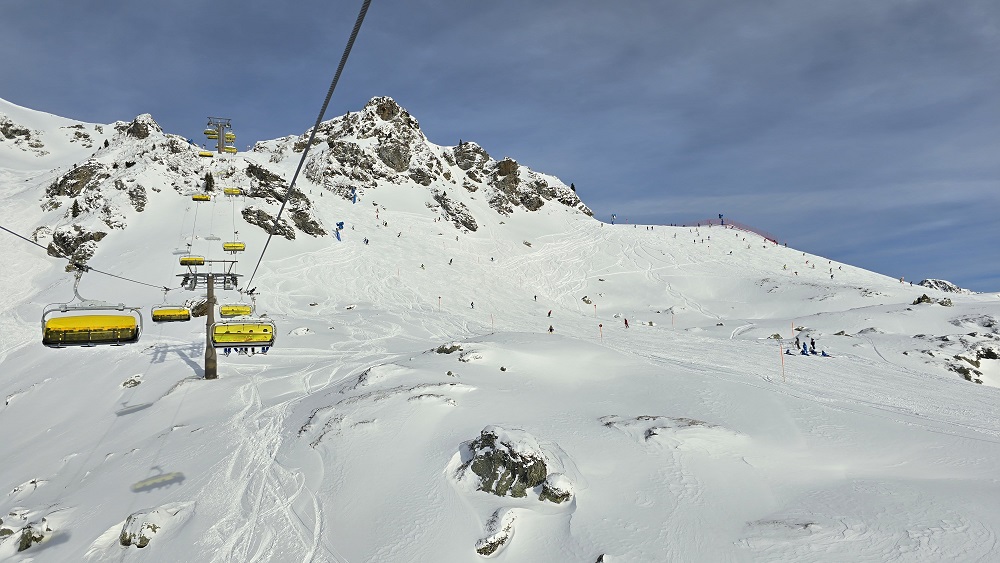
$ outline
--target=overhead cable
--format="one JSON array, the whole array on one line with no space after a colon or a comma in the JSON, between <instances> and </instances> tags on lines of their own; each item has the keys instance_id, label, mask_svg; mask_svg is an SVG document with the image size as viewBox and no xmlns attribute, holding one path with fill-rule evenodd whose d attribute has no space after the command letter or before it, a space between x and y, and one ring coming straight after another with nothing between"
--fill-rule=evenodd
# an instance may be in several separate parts
<instances>
[{"instance_id":1,"label":"overhead cable","mask_svg":"<svg viewBox=\"0 0 1000 563\"><path fill-rule=\"evenodd\" d=\"M256 265L246 284L249 285L253 280L274 233L278 231L279 220L286 205L294 194L295 184L328 106L347 61L370 4L372 0L364 0L350 37L344 50L338 67L331 83L320 111L309 137L282 203Z\"/></svg>"}]
</instances>

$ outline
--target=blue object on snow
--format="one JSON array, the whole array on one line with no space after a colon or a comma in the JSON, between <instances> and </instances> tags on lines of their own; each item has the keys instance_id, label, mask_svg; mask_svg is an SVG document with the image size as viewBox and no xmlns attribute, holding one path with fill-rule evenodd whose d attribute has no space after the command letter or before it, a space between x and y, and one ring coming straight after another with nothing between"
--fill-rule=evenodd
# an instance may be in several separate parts
<instances>
[{"instance_id":1,"label":"blue object on snow","mask_svg":"<svg viewBox=\"0 0 1000 563\"><path fill-rule=\"evenodd\" d=\"M356 204L357 200L357 197L356 188L352 188L352 203Z\"/></svg>"},{"instance_id":2,"label":"blue object on snow","mask_svg":"<svg viewBox=\"0 0 1000 563\"><path fill-rule=\"evenodd\" d=\"M340 231L339 230L335 230L335 235L338 241L341 241Z\"/></svg>"}]
</instances>

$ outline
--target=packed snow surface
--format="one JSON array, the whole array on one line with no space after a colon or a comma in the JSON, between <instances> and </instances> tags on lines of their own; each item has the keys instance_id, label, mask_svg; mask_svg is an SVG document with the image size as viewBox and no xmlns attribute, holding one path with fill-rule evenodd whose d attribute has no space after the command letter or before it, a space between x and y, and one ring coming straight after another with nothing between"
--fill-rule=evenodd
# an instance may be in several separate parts
<instances>
[{"instance_id":1,"label":"packed snow surface","mask_svg":"<svg viewBox=\"0 0 1000 563\"><path fill-rule=\"evenodd\" d=\"M277 343L267 354L219 356L219 380L203 380L204 316L185 323L153 324L148 307L205 293L161 290L94 273L82 276L81 296L143 307L144 332L136 345L54 349L41 346L39 319L45 304L70 300L74 283L62 260L8 236L0 276L0 429L0 559L28 561L192 561L471 562L485 559L476 548L496 543L493 561L865 561L997 561L1000 520L1000 361L988 356L1000 350L1000 295L946 293L851 267L729 228L608 225L559 204L499 216L476 194L452 187L480 223L473 233L440 219L429 192L420 185L383 183L363 191L357 204L300 179L327 231L343 220L341 236L273 238L254 279L256 311L277 323ZM127 228L109 232L89 263L101 270L157 285L176 287L177 256L188 251L222 260L221 243L236 229L247 247L236 268L247 280L268 235L241 220L244 199L220 196L201 204L172 188L151 192L144 212L127 211ZM551 482L572 495L563 503L485 494L460 476L463 445L498 427L512 451L543 451ZM0 184L6 226L26 234L50 218L37 206L51 177L29 172L67 166L78 146L61 142L39 157L4 145ZM276 162L265 153L242 154L201 163L205 171L256 162L291 178L297 154ZM21 121L47 132L65 126L27 112ZM17 552L25 529L45 538ZM801 343L811 341L830 357L800 354ZM218 291L221 302L239 301L238 293ZM922 294L952 302L913 303Z\"/></svg>"}]
</instances>

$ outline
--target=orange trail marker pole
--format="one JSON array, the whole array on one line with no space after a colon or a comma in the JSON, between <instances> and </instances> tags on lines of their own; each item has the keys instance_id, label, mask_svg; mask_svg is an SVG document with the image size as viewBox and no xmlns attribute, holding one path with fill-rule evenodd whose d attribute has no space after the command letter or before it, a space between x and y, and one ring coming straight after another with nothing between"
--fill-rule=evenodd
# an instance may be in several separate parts
<instances>
[{"instance_id":1,"label":"orange trail marker pole","mask_svg":"<svg viewBox=\"0 0 1000 563\"><path fill-rule=\"evenodd\" d=\"M597 316L597 306L595 302L594 307L594 313L595 319Z\"/></svg>"},{"instance_id":2,"label":"orange trail marker pole","mask_svg":"<svg viewBox=\"0 0 1000 563\"><path fill-rule=\"evenodd\" d=\"M603 325L601 322L599 325L600 337L602 343L603 341Z\"/></svg>"},{"instance_id":3,"label":"orange trail marker pole","mask_svg":"<svg viewBox=\"0 0 1000 563\"><path fill-rule=\"evenodd\" d=\"M441 310L441 296L439 296L439 313Z\"/></svg>"}]
</instances>

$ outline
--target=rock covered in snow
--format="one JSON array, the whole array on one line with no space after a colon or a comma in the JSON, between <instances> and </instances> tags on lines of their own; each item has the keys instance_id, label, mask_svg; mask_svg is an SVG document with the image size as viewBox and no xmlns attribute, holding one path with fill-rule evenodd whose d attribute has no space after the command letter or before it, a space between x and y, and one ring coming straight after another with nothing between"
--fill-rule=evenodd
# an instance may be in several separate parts
<instances>
[{"instance_id":1,"label":"rock covered in snow","mask_svg":"<svg viewBox=\"0 0 1000 563\"><path fill-rule=\"evenodd\" d=\"M478 490L499 496L526 497L526 491L543 483L547 476L547 471L544 454L534 437L522 430L508 429L491 425L483 429L479 438L473 440L465 445L472 458L462 466L463 473L467 468L479 478Z\"/></svg>"},{"instance_id":2,"label":"rock covered in snow","mask_svg":"<svg viewBox=\"0 0 1000 563\"><path fill-rule=\"evenodd\" d=\"M157 534L166 529L179 527L192 515L193 502L180 502L165 505L155 508L140 510L129 515L122 526L118 541L121 546L125 547L134 546L138 548L146 548Z\"/></svg>"},{"instance_id":3,"label":"rock covered in snow","mask_svg":"<svg viewBox=\"0 0 1000 563\"><path fill-rule=\"evenodd\" d=\"M925 279L916 284L921 286L946 292L967 294L973 292L959 287L949 281L936 279Z\"/></svg>"},{"instance_id":4,"label":"rock covered in snow","mask_svg":"<svg viewBox=\"0 0 1000 563\"><path fill-rule=\"evenodd\" d=\"M488 522L485 529L486 535L477 541L476 546L476 552L480 555L487 557L491 557L496 555L502 551L509 543L512 538L514 531L515 514L512 510L504 509L498 509L493 514Z\"/></svg>"}]
</instances>

